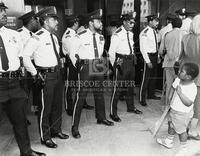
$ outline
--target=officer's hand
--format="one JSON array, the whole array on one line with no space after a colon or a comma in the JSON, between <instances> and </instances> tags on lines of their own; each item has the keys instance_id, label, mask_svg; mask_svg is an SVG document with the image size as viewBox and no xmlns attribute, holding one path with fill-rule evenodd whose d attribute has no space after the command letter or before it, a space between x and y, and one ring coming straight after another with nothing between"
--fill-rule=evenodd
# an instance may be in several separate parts
<instances>
[{"instance_id":1,"label":"officer's hand","mask_svg":"<svg viewBox=\"0 0 200 156\"><path fill-rule=\"evenodd\" d=\"M151 68L152 70L153 66L151 62L149 63L147 63L148 68Z\"/></svg>"}]
</instances>

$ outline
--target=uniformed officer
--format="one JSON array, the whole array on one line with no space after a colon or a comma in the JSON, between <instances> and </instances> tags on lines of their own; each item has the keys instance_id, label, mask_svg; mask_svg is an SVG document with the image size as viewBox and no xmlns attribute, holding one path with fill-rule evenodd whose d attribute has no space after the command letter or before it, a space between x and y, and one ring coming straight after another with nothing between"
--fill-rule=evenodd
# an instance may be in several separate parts
<instances>
[{"instance_id":1,"label":"uniformed officer","mask_svg":"<svg viewBox=\"0 0 200 156\"><path fill-rule=\"evenodd\" d=\"M23 45L23 47L25 47L27 42L35 32L39 30L40 26L39 22L36 15L34 11L31 11L19 17L18 19L22 21L23 25L18 31L20 34ZM30 93L32 89L33 101L33 111L37 112L37 108L39 101L41 101L38 97L40 96L39 93L36 88L33 84L33 80L31 75L28 71L27 75L27 79L24 81L26 83L25 86L26 91L29 99L30 101ZM27 123L30 124L30 122Z\"/></svg>"},{"instance_id":2,"label":"uniformed officer","mask_svg":"<svg viewBox=\"0 0 200 156\"><path fill-rule=\"evenodd\" d=\"M144 66L143 77L140 90L139 96L139 100L142 106L147 106L146 99L146 92L147 94L147 98L150 99L158 100L161 98L156 96L155 95L155 88L156 84L155 83L156 81L157 67L158 51L157 34L155 30L157 27L159 23L159 20L157 15L150 15L146 17L147 19L148 25L140 34L140 50L142 54L144 61Z\"/></svg>"},{"instance_id":3,"label":"uniformed officer","mask_svg":"<svg viewBox=\"0 0 200 156\"><path fill-rule=\"evenodd\" d=\"M110 107L110 115L111 119L117 122L120 122L121 120L117 114L117 104L119 100L119 96L121 91L126 91L125 99L127 104L127 112L132 112L138 114L142 114L141 110L136 109L134 103L134 98L133 94L134 90L135 66L135 60L133 35L132 31L135 23L135 17L134 13L131 13L127 14L123 14L121 18L122 22L122 26L118 28L112 36L111 39L111 44L109 50L109 54L111 63L114 67L115 74L114 79L114 87L112 93Z\"/></svg>"},{"instance_id":4,"label":"uniformed officer","mask_svg":"<svg viewBox=\"0 0 200 156\"><path fill-rule=\"evenodd\" d=\"M190 32L190 28L192 20L190 17L187 17L188 14L190 14L185 8L181 8L181 9L175 11L175 12L182 21L182 25L181 30L186 31L184 32L189 33Z\"/></svg>"},{"instance_id":5,"label":"uniformed officer","mask_svg":"<svg viewBox=\"0 0 200 156\"><path fill-rule=\"evenodd\" d=\"M95 103L95 111L97 120L97 124L103 124L111 127L114 123L106 119L105 107L105 103L103 93L103 86L104 74L99 71L97 66L102 66L101 61L103 61L101 57L103 53L104 45L104 37L97 33L102 26L101 18L102 16L102 10L100 9L93 12L88 15L89 24L89 28L82 32L78 34L76 38L78 39L74 41L75 45L73 46L72 55L70 55L72 61L79 71L78 75L79 85L76 99L74 109L72 123L72 135L76 138L80 138L81 136L78 130L82 108L83 108L84 101L87 95L89 88L91 88L93 92ZM77 57L77 62L75 61Z\"/></svg>"},{"instance_id":6,"label":"uniformed officer","mask_svg":"<svg viewBox=\"0 0 200 156\"><path fill-rule=\"evenodd\" d=\"M30 145L30 141L27 128L25 107L26 103L26 94L20 85L21 72L20 70L20 61L19 56L21 56L22 48L23 46L20 37L19 33L13 30L4 27L7 22L7 16L6 12L7 6L4 5L4 3L0 3L0 103L5 105L5 109L9 119L13 127L14 132L17 143L19 147L20 153L21 156L45 156L44 153L37 152L32 150Z\"/></svg>"},{"instance_id":7,"label":"uniformed officer","mask_svg":"<svg viewBox=\"0 0 200 156\"><path fill-rule=\"evenodd\" d=\"M55 148L58 146L52 141L51 137L57 137L61 139L66 139L70 136L62 133L61 129L62 111L62 104L63 86L60 74L60 69L61 65L59 53L59 47L58 40L54 33L58 28L58 17L54 8L55 7L49 7L44 9L43 9L37 13L42 27L36 34L36 35L31 38L24 49L24 64L27 69L36 80L36 82L41 89L42 99L42 104L39 108L39 127L41 139L41 143L45 145L50 148ZM31 57L32 55L35 63L35 67L31 61Z\"/></svg>"},{"instance_id":8,"label":"uniformed officer","mask_svg":"<svg viewBox=\"0 0 200 156\"><path fill-rule=\"evenodd\" d=\"M63 52L67 59L66 59L68 63L67 74L68 78L67 79L68 82L76 82L78 79L78 74L77 70L73 65L71 62L69 55L70 55L71 47L73 42L76 35L76 31L78 30L79 26L79 20L78 16L74 15L69 15L71 16L66 17L67 25L68 27L64 34L62 38L62 48ZM77 87L75 86L69 85L72 83L68 83L68 85L66 85L66 91L65 91L67 95L66 96L66 110L68 114L68 115L72 116L73 112L74 105L72 93L76 90ZM87 104L86 100L85 100L83 108L88 109L90 110L94 108L94 107Z\"/></svg>"}]
</instances>

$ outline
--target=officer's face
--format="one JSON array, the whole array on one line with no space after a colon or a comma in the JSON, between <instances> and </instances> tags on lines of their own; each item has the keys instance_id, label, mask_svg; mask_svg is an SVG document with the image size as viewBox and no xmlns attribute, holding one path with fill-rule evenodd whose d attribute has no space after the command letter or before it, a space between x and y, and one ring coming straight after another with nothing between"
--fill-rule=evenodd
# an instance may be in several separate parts
<instances>
[{"instance_id":1,"label":"officer's face","mask_svg":"<svg viewBox=\"0 0 200 156\"><path fill-rule=\"evenodd\" d=\"M46 24L49 28L50 29L53 31L57 31L58 29L58 19L54 17L50 17L45 20Z\"/></svg>"},{"instance_id":2,"label":"officer's face","mask_svg":"<svg viewBox=\"0 0 200 156\"><path fill-rule=\"evenodd\" d=\"M38 19L35 17L34 17L30 20L31 30L32 32L36 32L40 27L40 25Z\"/></svg>"},{"instance_id":3,"label":"officer's face","mask_svg":"<svg viewBox=\"0 0 200 156\"><path fill-rule=\"evenodd\" d=\"M101 30L103 27L102 21L99 19L94 19L92 22L93 26L96 31L101 31Z\"/></svg>"},{"instance_id":4,"label":"officer's face","mask_svg":"<svg viewBox=\"0 0 200 156\"><path fill-rule=\"evenodd\" d=\"M152 19L154 20L150 21L151 26L156 29L158 27L159 21L158 19Z\"/></svg>"},{"instance_id":5,"label":"officer's face","mask_svg":"<svg viewBox=\"0 0 200 156\"><path fill-rule=\"evenodd\" d=\"M131 20L123 21L124 28L128 31L132 31L133 27L134 27L135 21L134 19L129 19Z\"/></svg>"},{"instance_id":6,"label":"officer's face","mask_svg":"<svg viewBox=\"0 0 200 156\"><path fill-rule=\"evenodd\" d=\"M0 9L0 26L3 26L7 24L7 17L6 10L4 9Z\"/></svg>"}]
</instances>

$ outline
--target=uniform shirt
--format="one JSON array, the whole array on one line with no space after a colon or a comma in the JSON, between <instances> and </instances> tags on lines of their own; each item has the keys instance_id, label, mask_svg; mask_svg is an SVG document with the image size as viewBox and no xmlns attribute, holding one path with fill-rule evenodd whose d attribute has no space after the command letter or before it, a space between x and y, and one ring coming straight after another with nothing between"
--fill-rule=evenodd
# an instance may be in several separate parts
<instances>
[{"instance_id":1,"label":"uniform shirt","mask_svg":"<svg viewBox=\"0 0 200 156\"><path fill-rule=\"evenodd\" d=\"M182 87L181 88L182 93L190 100L194 103L195 97L196 99L197 91L197 87L194 82L193 82L189 84L184 84L184 85L180 83L180 79L178 78L177 77L172 85L174 89L178 86ZM176 91L175 91L171 101L171 108L175 110L180 112L189 113L191 112L193 108L193 104L190 106L189 107L184 105L181 100L179 96Z\"/></svg>"},{"instance_id":2,"label":"uniform shirt","mask_svg":"<svg viewBox=\"0 0 200 156\"><path fill-rule=\"evenodd\" d=\"M148 53L156 53L157 51L157 35L154 29L148 26L143 30L142 31L139 36L140 42L140 50L146 63L150 63L150 59L149 58ZM154 31L156 35L156 40L155 38Z\"/></svg>"},{"instance_id":3,"label":"uniform shirt","mask_svg":"<svg viewBox=\"0 0 200 156\"><path fill-rule=\"evenodd\" d=\"M174 29L166 34L165 41L164 39L160 46L160 49L164 49L164 47L166 48L167 52L164 58L163 65L163 67L173 67L175 62L179 59L179 56L181 52L181 42L183 37L186 33L180 29L178 28L174 28Z\"/></svg>"},{"instance_id":4,"label":"uniform shirt","mask_svg":"<svg viewBox=\"0 0 200 156\"><path fill-rule=\"evenodd\" d=\"M75 39L76 34L75 30L71 29L72 28L67 28L67 29L63 35L62 40L62 48L64 55L70 55L70 51L72 50L72 46Z\"/></svg>"},{"instance_id":5,"label":"uniform shirt","mask_svg":"<svg viewBox=\"0 0 200 156\"><path fill-rule=\"evenodd\" d=\"M79 33L76 36L74 41L73 44L72 54L70 54L70 58L71 58L73 64L75 64L76 60L77 60L75 56L77 53L81 60L82 59L95 59L94 45L93 42L93 32L89 29L87 29ZM103 53L105 40L104 39L103 35L98 34L100 33L94 33L97 35L95 35L97 46L99 57L101 57Z\"/></svg>"},{"instance_id":6,"label":"uniform shirt","mask_svg":"<svg viewBox=\"0 0 200 156\"><path fill-rule=\"evenodd\" d=\"M162 40L163 40L166 33L171 31L173 28L172 29L172 25L173 24L169 23L159 31L160 42L162 42Z\"/></svg>"},{"instance_id":7,"label":"uniform shirt","mask_svg":"<svg viewBox=\"0 0 200 156\"><path fill-rule=\"evenodd\" d=\"M24 26L18 30L19 34L20 34L21 40L24 46L25 46L28 40L30 39L32 32L25 27ZM30 33L31 33L31 34L30 35Z\"/></svg>"},{"instance_id":8,"label":"uniform shirt","mask_svg":"<svg viewBox=\"0 0 200 156\"><path fill-rule=\"evenodd\" d=\"M122 25L121 27L117 29L111 37L111 42L109 50L108 54L109 53L111 63L114 64L116 52L117 53L125 55L129 55L130 53L130 49L128 41L128 38L129 36L129 40L132 51L133 54L134 52L133 46L134 44L133 37L133 33L131 31L127 31L125 29ZM128 37L127 36L127 32L128 32Z\"/></svg>"},{"instance_id":9,"label":"uniform shirt","mask_svg":"<svg viewBox=\"0 0 200 156\"><path fill-rule=\"evenodd\" d=\"M23 49L25 47L28 41L31 37L32 35L36 35L34 33L29 30L25 27L23 25L23 27L18 30L18 31L20 35L23 46ZM33 59L33 56L30 58Z\"/></svg>"},{"instance_id":10,"label":"uniform shirt","mask_svg":"<svg viewBox=\"0 0 200 156\"><path fill-rule=\"evenodd\" d=\"M187 33L191 32L190 31L190 29L192 21L190 18L187 18L183 20L182 23L181 30L185 31Z\"/></svg>"},{"instance_id":11,"label":"uniform shirt","mask_svg":"<svg viewBox=\"0 0 200 156\"><path fill-rule=\"evenodd\" d=\"M32 63L30 57L33 56L34 61L36 65L36 66L45 67L53 67L57 65L58 65L57 59L54 50L52 40L50 34L50 32L43 28L42 28L35 34L37 35L32 36L25 47L23 52L24 64L28 72L29 71L32 75L36 75L37 72L36 69ZM54 35L53 34L54 41L56 48L57 53L59 53L59 44L56 36Z\"/></svg>"},{"instance_id":12,"label":"uniform shirt","mask_svg":"<svg viewBox=\"0 0 200 156\"><path fill-rule=\"evenodd\" d=\"M21 41L20 36L18 32L4 27L1 27L0 30L0 34L3 40L4 45L8 59L9 63L9 69L6 71L17 71L20 66L20 62L19 58L22 54L22 50L23 46ZM2 68L1 58L0 60L0 72L5 72Z\"/></svg>"}]
</instances>

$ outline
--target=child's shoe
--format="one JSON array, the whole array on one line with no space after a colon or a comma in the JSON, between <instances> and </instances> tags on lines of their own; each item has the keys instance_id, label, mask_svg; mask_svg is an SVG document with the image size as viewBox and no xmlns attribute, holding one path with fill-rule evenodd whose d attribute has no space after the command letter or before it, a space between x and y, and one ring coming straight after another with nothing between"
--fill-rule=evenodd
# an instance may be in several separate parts
<instances>
[{"instance_id":1,"label":"child's shoe","mask_svg":"<svg viewBox=\"0 0 200 156\"><path fill-rule=\"evenodd\" d=\"M172 148L174 143L173 140L170 139L166 137L160 137L162 138L157 138L156 142L157 141L160 145L166 146L165 147L170 149L171 148Z\"/></svg>"}]
</instances>

